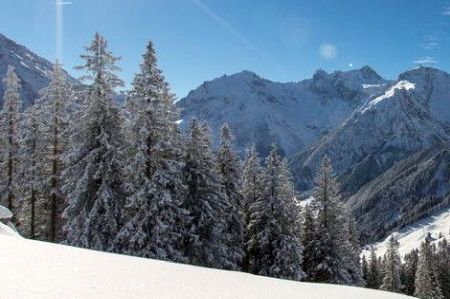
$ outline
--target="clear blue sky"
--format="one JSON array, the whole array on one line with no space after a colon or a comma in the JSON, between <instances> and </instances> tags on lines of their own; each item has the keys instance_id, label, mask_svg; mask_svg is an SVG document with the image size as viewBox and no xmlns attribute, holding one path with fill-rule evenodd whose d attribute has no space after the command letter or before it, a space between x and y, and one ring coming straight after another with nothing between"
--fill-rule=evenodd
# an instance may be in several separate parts
<instances>
[{"instance_id":1,"label":"clear blue sky","mask_svg":"<svg viewBox=\"0 0 450 299\"><path fill-rule=\"evenodd\" d=\"M64 33L63 62L66 69L76 75L72 68L80 62L79 55L92 38L95 31L99 31L109 40L112 51L121 58L122 77L129 84L141 60L141 55L149 38L154 41L160 60L160 65L178 97L182 97L203 82L224 74L229 74L246 69L251 70L266 78L277 81L297 81L311 76L318 67L328 71L350 69L370 65L385 77L394 78L401 72L414 67L416 61L450 71L450 1L429 0L263 0L59 0L69 2L62 6L64 11ZM1 0L0 21L0 32L53 62L56 56L55 35L55 0Z\"/></svg>"}]
</instances>

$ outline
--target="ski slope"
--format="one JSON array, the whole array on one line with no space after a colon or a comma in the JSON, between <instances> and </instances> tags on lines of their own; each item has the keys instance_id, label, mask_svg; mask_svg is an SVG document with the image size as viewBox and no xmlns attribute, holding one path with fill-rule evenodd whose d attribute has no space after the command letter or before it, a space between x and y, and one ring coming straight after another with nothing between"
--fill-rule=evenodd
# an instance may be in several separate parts
<instances>
[{"instance_id":1,"label":"ski slope","mask_svg":"<svg viewBox=\"0 0 450 299\"><path fill-rule=\"evenodd\" d=\"M412 250L420 247L421 241L422 243L429 232L432 235L434 242L439 241L439 234L442 233L445 238L450 241L450 209L438 215L427 218L417 222L413 225L409 226L394 234L400 243L399 252L402 258ZM383 256L387 250L389 236L381 242L374 244L373 245L378 256ZM362 253L367 257L370 255L369 250L370 246L367 246L366 250Z\"/></svg>"},{"instance_id":2,"label":"ski slope","mask_svg":"<svg viewBox=\"0 0 450 299\"><path fill-rule=\"evenodd\" d=\"M395 299L408 298L407 296L357 288L329 285L313 284L274 279L236 272L210 269L146 259L111 254L29 240L22 238L0 234L0 263L2 270L2 280L0 286L0 298L169 298L263 298L344 299L376 298Z\"/></svg>"}]
</instances>

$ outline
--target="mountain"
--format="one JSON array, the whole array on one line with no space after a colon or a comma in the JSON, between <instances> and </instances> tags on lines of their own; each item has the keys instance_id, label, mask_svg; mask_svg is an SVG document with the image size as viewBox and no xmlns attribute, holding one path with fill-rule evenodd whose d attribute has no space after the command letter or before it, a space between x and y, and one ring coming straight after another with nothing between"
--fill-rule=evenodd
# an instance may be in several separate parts
<instances>
[{"instance_id":1,"label":"mountain","mask_svg":"<svg viewBox=\"0 0 450 299\"><path fill-rule=\"evenodd\" d=\"M376 241L390 233L415 224L420 220L445 211L450 211L450 152L449 145L441 145L437 144L427 149L422 150L399 162L363 187L348 200L347 204L358 220L359 227L364 243ZM447 233L448 229L442 233Z\"/></svg>"},{"instance_id":2,"label":"mountain","mask_svg":"<svg viewBox=\"0 0 450 299\"><path fill-rule=\"evenodd\" d=\"M8 66L13 66L18 76L21 80L22 86L20 91L24 107L28 106L38 98L38 94L40 90L48 85L53 68L53 64L41 57L37 55L25 47L14 42L0 33L0 78L5 78ZM4 86L3 82L0 82L0 102L1 104L4 92ZM69 74L65 72L66 77L74 84L79 84L76 80L69 76Z\"/></svg>"},{"instance_id":3,"label":"mountain","mask_svg":"<svg viewBox=\"0 0 450 299\"><path fill-rule=\"evenodd\" d=\"M326 155L332 160L336 173L339 177L344 193L353 194L366 184L386 171L396 163L408 157L414 153L436 143L448 143L450 139L449 131L450 113L450 77L447 73L435 69L422 67L400 75L398 80L390 85L384 93L371 97L369 101L355 110L353 114L335 129L319 140L309 148L293 156L291 162L297 185L302 190L307 190L313 186L313 180L321 160Z\"/></svg>"},{"instance_id":4,"label":"mountain","mask_svg":"<svg viewBox=\"0 0 450 299\"><path fill-rule=\"evenodd\" d=\"M344 120L371 95L384 89L389 82L381 77L370 67L366 66L360 69L346 72L337 71L330 74L322 70L318 70L312 78L298 82L280 83L261 78L254 73L246 71L228 76L224 76L204 83L178 102L178 107L181 108L184 127L194 117L206 121L214 132L218 132L223 123L228 123L236 136L237 149L242 152L247 145L254 143L262 156L268 153L272 143L277 143L282 154L289 155L307 147L340 124ZM214 142L218 143L215 137Z\"/></svg>"}]
</instances>

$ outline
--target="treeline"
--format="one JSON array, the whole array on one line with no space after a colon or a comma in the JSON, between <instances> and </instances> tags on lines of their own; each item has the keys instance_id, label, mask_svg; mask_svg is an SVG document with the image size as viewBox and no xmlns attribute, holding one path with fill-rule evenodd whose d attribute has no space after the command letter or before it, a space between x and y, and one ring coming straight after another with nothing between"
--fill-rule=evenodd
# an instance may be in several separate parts
<instances>
[{"instance_id":1,"label":"treeline","mask_svg":"<svg viewBox=\"0 0 450 299\"><path fill-rule=\"evenodd\" d=\"M179 117L170 88L157 64L157 59L152 43L148 44L141 66L132 83L124 108L114 100L114 90L124 84L117 75L117 60L108 49L106 40L97 33L83 56L84 64L78 68L85 72L85 86L75 88L69 84L57 62L49 86L42 91L41 99L22 113L20 107L20 81L12 68L8 69L3 109L0 114L1 158L1 203L13 211L18 229L26 237L92 249L224 269L238 270L280 278L361 286L365 285L360 260L360 247L354 223L342 203L330 161L325 158L321 166L313 201L302 209L298 201L287 162L279 156L275 145L263 164L253 146L249 149L242 163L233 148L232 132L226 124L221 128L219 149L212 149L209 129L205 123L193 119L184 135L178 125Z\"/></svg>"},{"instance_id":2,"label":"treeline","mask_svg":"<svg viewBox=\"0 0 450 299\"><path fill-rule=\"evenodd\" d=\"M416 249L405 255L402 262L402 260L398 251L399 243L394 236L390 237L386 254L382 258L377 256L375 251L372 247L368 260L364 255L362 260L363 276L368 288L378 289L393 292L402 293L424 299L450 299L450 245L446 239L441 234L439 237L440 241L436 243L429 233L425 240L420 246L420 250Z\"/></svg>"}]
</instances>

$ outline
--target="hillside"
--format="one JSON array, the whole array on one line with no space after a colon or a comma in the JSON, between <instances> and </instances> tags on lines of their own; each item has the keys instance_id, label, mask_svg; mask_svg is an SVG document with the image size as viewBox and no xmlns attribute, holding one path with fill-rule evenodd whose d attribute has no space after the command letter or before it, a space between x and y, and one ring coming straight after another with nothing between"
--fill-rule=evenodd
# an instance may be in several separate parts
<instances>
[{"instance_id":1,"label":"hillside","mask_svg":"<svg viewBox=\"0 0 450 299\"><path fill-rule=\"evenodd\" d=\"M37 55L25 47L9 39L0 33L0 78L4 78L6 74L8 66L14 67L17 74L21 81L22 85L20 91L24 107L28 106L38 98L40 90L48 85L53 68L53 64L41 57ZM69 74L65 72L65 76L74 84L80 84L75 80ZM3 80L0 85L0 99L2 99L4 92Z\"/></svg>"}]
</instances>

